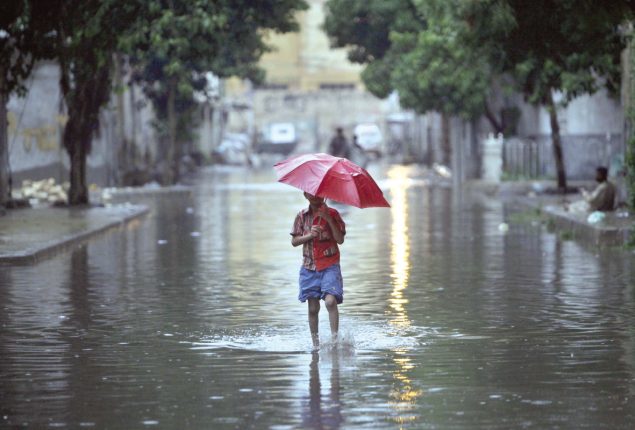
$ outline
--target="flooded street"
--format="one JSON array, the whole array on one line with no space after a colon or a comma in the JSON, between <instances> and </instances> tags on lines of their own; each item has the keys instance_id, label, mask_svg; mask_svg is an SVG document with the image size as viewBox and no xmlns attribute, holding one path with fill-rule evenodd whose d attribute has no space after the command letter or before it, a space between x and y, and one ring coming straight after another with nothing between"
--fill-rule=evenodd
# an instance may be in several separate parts
<instances>
[{"instance_id":1,"label":"flooded street","mask_svg":"<svg viewBox=\"0 0 635 430\"><path fill-rule=\"evenodd\" d=\"M517 210L491 198L463 195L445 186L433 186L413 167L389 166L372 169L392 207L388 209L359 209L336 205L347 225L346 241L341 249L345 296L340 309L341 345L329 345L328 315L324 305L319 315L323 348L312 353L305 306L297 301L297 284L302 248L292 248L289 235L295 215L307 202L298 190L275 182L274 172L212 167L198 174L191 194L143 198L153 211L148 217L32 266L0 267L0 428L27 428L348 429L364 428L461 429L630 429L635 427L635 277L632 254L618 250L597 250L577 242L565 240L532 221L515 222ZM509 232L498 229L502 222L509 222Z\"/></svg>"}]
</instances>

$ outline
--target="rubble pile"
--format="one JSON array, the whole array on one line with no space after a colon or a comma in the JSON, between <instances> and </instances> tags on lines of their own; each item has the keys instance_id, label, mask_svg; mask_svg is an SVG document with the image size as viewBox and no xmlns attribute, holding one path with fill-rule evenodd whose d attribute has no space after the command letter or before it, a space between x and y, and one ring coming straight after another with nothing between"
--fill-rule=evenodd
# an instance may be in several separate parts
<instances>
[{"instance_id":1,"label":"rubble pile","mask_svg":"<svg viewBox=\"0 0 635 430\"><path fill-rule=\"evenodd\" d=\"M56 184L54 177L40 181L24 180L21 188L12 192L13 199L27 199L31 205L35 205L45 203L55 204L56 203L63 203L67 201L67 191L69 188L69 183L60 184Z\"/></svg>"}]
</instances>

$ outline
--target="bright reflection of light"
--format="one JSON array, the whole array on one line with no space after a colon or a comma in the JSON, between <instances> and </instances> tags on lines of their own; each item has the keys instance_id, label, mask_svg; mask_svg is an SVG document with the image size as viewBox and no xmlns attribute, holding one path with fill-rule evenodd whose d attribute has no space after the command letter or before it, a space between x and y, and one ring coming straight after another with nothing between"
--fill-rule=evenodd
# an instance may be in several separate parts
<instances>
[{"instance_id":1,"label":"bright reflection of light","mask_svg":"<svg viewBox=\"0 0 635 430\"><path fill-rule=\"evenodd\" d=\"M411 363L411 359L405 355L408 352L404 349L399 349L394 351L397 357L393 359L397 366L394 376L396 380L396 385L390 395L393 400L391 403L394 408L398 412L398 416L393 419L398 423L404 424L416 421L419 416L413 412L416 410L416 399L421 396L422 392L414 387L411 380L408 375L408 371L412 370L415 366Z\"/></svg>"},{"instance_id":2,"label":"bright reflection of light","mask_svg":"<svg viewBox=\"0 0 635 430\"><path fill-rule=\"evenodd\" d=\"M403 294L408 282L410 267L409 261L410 253L410 246L408 234L408 211L407 190L411 183L409 177L410 168L403 166L394 166L387 173L390 180L390 192L392 197L391 206L392 223L391 230L391 262L393 285L393 289L388 303L394 314L393 324L404 328L410 325L404 306L407 302Z\"/></svg>"},{"instance_id":3,"label":"bright reflection of light","mask_svg":"<svg viewBox=\"0 0 635 430\"><path fill-rule=\"evenodd\" d=\"M392 223L391 228L391 273L393 288L389 299L390 313L393 317L391 324L399 328L408 328L411 324L404 306L409 302L404 296L404 291L408 285L410 270L410 244L408 232L408 209L407 190L412 185L412 181L409 177L412 169L405 166L394 166L388 172L390 191L392 197L391 206ZM395 387L391 394L393 401L392 405L399 414L394 420L399 424L403 425L417 420L417 415L412 412L415 408L416 399L421 395L421 391L414 388L408 374L415 366L406 354L408 350L401 348L394 351L396 368L394 375L395 381Z\"/></svg>"}]
</instances>

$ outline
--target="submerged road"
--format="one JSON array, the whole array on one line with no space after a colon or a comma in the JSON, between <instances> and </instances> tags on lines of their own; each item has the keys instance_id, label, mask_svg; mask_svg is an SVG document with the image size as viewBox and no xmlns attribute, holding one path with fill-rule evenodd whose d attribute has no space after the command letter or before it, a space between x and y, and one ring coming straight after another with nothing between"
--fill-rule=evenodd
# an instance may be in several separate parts
<instances>
[{"instance_id":1,"label":"submerged road","mask_svg":"<svg viewBox=\"0 0 635 430\"><path fill-rule=\"evenodd\" d=\"M392 205L390 209L360 209L337 206L347 224L347 239L341 248L345 297L340 309L341 344L328 344L328 317L323 305L320 317L323 346L312 353L305 306L296 301L301 249L291 247L289 234L295 214L307 203L299 191L275 182L273 171L212 167L197 174L191 195L149 197L138 201L151 207L150 216L31 266L9 266L0 268L0 428L17 428L316 429L401 428L424 429L631 429L635 427L634 381L635 375L635 277L632 254L617 249L597 250L559 237L535 222L520 220L514 209L490 198L462 194L430 181L412 166L373 166L372 171ZM509 222L509 232L498 227Z\"/></svg>"}]
</instances>

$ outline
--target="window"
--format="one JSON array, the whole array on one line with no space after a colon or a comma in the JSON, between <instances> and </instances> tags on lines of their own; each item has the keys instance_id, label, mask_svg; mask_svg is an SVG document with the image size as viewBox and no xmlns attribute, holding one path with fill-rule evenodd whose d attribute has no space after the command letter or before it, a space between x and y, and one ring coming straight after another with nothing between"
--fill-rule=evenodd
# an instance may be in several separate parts
<instances>
[{"instance_id":1,"label":"window","mask_svg":"<svg viewBox=\"0 0 635 430\"><path fill-rule=\"evenodd\" d=\"M354 90L357 86L353 83L321 83L319 87L322 90Z\"/></svg>"},{"instance_id":2,"label":"window","mask_svg":"<svg viewBox=\"0 0 635 430\"><path fill-rule=\"evenodd\" d=\"M285 90L289 89L287 84L277 83L265 83L256 87L258 88L256 89L267 90Z\"/></svg>"}]
</instances>

